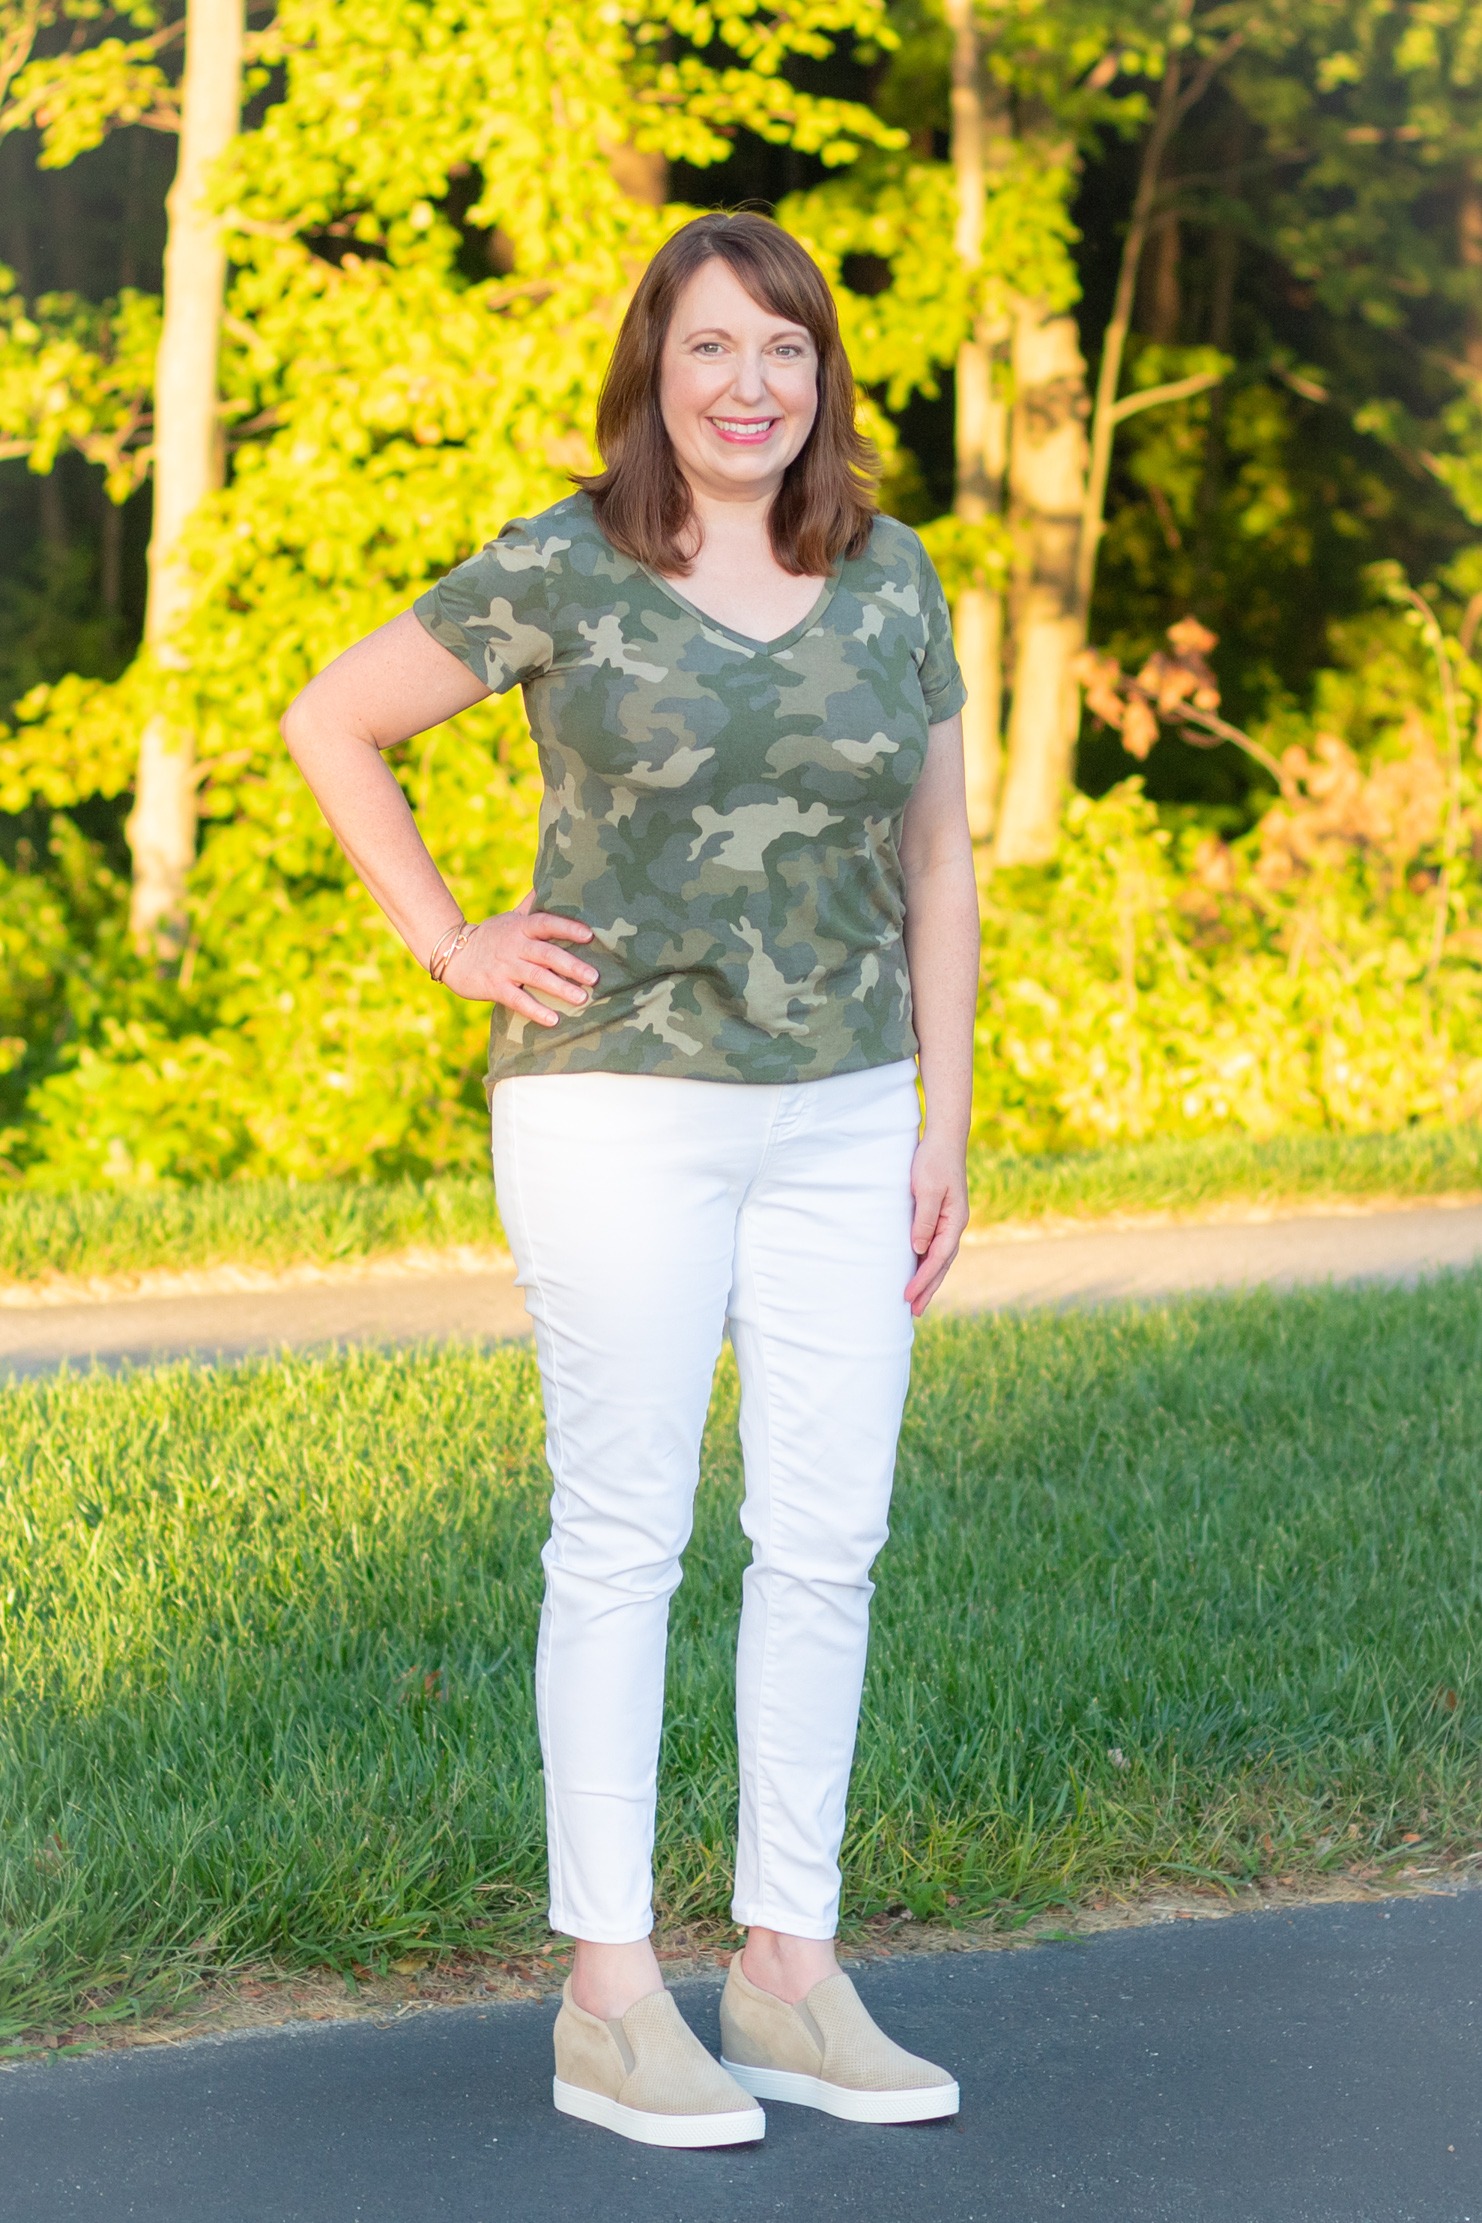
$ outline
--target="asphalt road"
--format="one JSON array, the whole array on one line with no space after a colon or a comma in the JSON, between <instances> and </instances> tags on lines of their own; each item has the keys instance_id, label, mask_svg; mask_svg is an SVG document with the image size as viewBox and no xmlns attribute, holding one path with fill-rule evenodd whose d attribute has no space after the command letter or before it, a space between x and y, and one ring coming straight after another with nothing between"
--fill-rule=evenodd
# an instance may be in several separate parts
<instances>
[{"instance_id":1,"label":"asphalt road","mask_svg":"<svg viewBox=\"0 0 1482 2223\"><path fill-rule=\"evenodd\" d=\"M1482 1262L1482 1206L1466 1205L1189 1226L1110 1228L1016 1240L986 1234L969 1237L943 1293L942 1308L961 1311L1161 1297L1181 1291L1328 1281L1404 1280ZM529 1321L509 1264L486 1271L410 1274L252 1290L0 1309L0 1373L22 1375L48 1371L63 1362L117 1364L193 1354L227 1357L346 1341L391 1343L459 1337L500 1340L528 1333Z\"/></svg>"},{"instance_id":2,"label":"asphalt road","mask_svg":"<svg viewBox=\"0 0 1482 2223\"><path fill-rule=\"evenodd\" d=\"M762 2147L700 2154L654 2153L555 2115L549 2101L551 2007L546 2004L431 2010L388 2024L322 2025L96 2057L23 2064L0 2076L0 2215L6 2223L579 2223L830 2223L1393 2223L1482 2223L1482 1889L1396 1901L1335 1905L1109 1933L1081 1943L875 1963L857 1975L863 1994L895 2034L957 2069L965 2100L957 2125L888 2130L851 2126L774 2104ZM714 2045L717 1986L689 1985L679 1996L696 2030Z\"/></svg>"}]
</instances>

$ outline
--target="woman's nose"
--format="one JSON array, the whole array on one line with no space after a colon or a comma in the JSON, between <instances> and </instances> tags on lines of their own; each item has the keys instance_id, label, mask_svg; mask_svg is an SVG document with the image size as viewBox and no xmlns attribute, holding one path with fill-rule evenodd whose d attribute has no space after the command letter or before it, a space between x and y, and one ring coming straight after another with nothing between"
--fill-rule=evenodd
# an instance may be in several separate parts
<instances>
[{"instance_id":1,"label":"woman's nose","mask_svg":"<svg viewBox=\"0 0 1482 2223\"><path fill-rule=\"evenodd\" d=\"M764 398L766 387L763 359L759 353L755 355L737 355L731 388L739 400L754 402Z\"/></svg>"}]
</instances>

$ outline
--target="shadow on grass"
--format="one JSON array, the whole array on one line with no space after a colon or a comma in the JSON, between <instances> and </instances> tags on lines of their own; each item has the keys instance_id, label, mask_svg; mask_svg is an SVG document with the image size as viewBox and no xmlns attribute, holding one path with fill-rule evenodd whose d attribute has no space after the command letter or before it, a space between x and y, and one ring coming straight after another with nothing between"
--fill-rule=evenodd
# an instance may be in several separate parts
<instances>
[{"instance_id":1,"label":"shadow on grass","mask_svg":"<svg viewBox=\"0 0 1482 2223\"><path fill-rule=\"evenodd\" d=\"M892 1910L955 1923L1001 1920L1146 1879L1243 1878L1359 1866L1407 1836L1443 1853L1478 1843L1482 1790L1474 1762L1482 1695L1471 1639L1482 1568L1482 1279L1466 1275L1409 1291L1299 1292L1080 1314L943 1322L921 1334L890 1543L883 1556L845 1863L851 1918ZM442 1349L31 1383L4 1392L0 1467L2 2028L85 2027L176 1998L209 1972L251 1963L384 1969L402 1955L527 1951L543 1940L544 1857L530 1676L546 1493L538 1386L529 1352ZM694 1540L673 1617L658 1861L660 1906L673 1926L725 1923L735 1794L730 1668L742 1562L734 1372L727 1357L717 1378Z\"/></svg>"}]
</instances>

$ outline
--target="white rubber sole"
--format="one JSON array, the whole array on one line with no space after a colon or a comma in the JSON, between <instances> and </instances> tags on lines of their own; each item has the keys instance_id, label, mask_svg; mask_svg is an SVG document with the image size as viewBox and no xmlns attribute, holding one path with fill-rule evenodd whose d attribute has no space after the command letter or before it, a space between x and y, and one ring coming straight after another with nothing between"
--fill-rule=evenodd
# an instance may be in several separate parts
<instances>
[{"instance_id":1,"label":"white rubber sole","mask_svg":"<svg viewBox=\"0 0 1482 2223\"><path fill-rule=\"evenodd\" d=\"M801 2073L752 2067L736 2063L722 2056L721 2064L732 2077L757 2099L812 2107L843 2120L876 2124L899 2124L947 2118L959 2112L960 2098L958 2083L890 2091L869 2091L852 2089Z\"/></svg>"},{"instance_id":2,"label":"white rubber sole","mask_svg":"<svg viewBox=\"0 0 1482 2223\"><path fill-rule=\"evenodd\" d=\"M675 2148L707 2148L759 2142L765 2135L766 2120L762 2108L696 2115L666 2114L637 2110L607 2096L564 2082L557 2076L552 2084L555 2109L645 2145Z\"/></svg>"}]
</instances>

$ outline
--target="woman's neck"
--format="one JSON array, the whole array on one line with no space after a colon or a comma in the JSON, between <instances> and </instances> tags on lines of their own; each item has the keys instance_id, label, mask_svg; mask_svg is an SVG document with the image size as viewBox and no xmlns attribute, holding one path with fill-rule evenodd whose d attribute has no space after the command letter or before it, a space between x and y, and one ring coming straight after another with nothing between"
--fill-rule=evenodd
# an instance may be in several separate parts
<instances>
[{"instance_id":1,"label":"woman's neck","mask_svg":"<svg viewBox=\"0 0 1482 2223\"><path fill-rule=\"evenodd\" d=\"M805 618L817 600L822 580L787 572L778 562L771 543L769 520L776 489L748 500L716 500L695 488L691 528L684 541L691 568L674 582L698 609L744 637L765 643L782 637Z\"/></svg>"},{"instance_id":2,"label":"woman's neck","mask_svg":"<svg viewBox=\"0 0 1482 2223\"><path fill-rule=\"evenodd\" d=\"M746 497L716 494L691 484L692 517L685 536L687 553L693 561L704 548L743 552L748 546L770 548L769 518L780 485L780 481Z\"/></svg>"}]
</instances>

